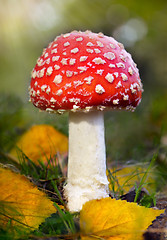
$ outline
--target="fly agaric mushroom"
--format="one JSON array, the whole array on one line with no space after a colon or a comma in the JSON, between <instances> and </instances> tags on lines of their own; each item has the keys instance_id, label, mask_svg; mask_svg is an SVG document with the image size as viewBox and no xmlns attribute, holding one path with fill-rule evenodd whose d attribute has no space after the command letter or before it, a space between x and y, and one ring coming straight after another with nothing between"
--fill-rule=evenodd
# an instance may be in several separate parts
<instances>
[{"instance_id":1,"label":"fly agaric mushroom","mask_svg":"<svg viewBox=\"0 0 167 240\"><path fill-rule=\"evenodd\" d=\"M134 110L141 100L142 90L142 86L137 67L133 61L130 54L126 52L122 44L111 37L106 36L101 33L97 34L89 31L83 32L73 31L73 32L58 36L43 52L42 56L38 59L35 67L32 72L32 76L30 90L30 97L33 104L42 110L45 110L51 113L53 112L62 113L69 111L69 151L67 184L65 187L65 194L67 198L69 211L74 212L80 211L84 203L90 200L108 197L108 181L106 175L106 161L105 148L103 110L117 109Z\"/></svg>"}]
</instances>

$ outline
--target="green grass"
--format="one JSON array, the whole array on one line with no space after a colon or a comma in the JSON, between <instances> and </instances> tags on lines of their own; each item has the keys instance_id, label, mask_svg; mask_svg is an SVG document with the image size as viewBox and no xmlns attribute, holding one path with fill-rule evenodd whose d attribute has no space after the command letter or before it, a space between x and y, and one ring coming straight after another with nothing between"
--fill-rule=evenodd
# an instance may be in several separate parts
<instances>
[{"instance_id":1,"label":"green grass","mask_svg":"<svg viewBox=\"0 0 167 240\"><path fill-rule=\"evenodd\" d=\"M65 202L62 195L62 180L64 184L64 177L61 172L59 166L55 166L50 168L48 168L42 163L37 166L29 159L23 155L23 160L20 164L20 173L28 176L30 180L40 188L44 190L50 197L54 203L57 210L58 211L45 220L45 222L40 225L38 230L32 231L28 235L22 231L20 232L17 228L18 234L22 240L31 239L62 239L78 239L79 235L79 219L78 215L74 215L68 212L66 208L62 209L59 207L61 203L61 205L66 206ZM148 207L151 205L154 200L154 195L144 195L138 204ZM145 179L145 175L144 175L138 187L136 187L136 196L140 194L142 187L146 185ZM10 231L6 231L6 232L1 229L0 233L1 239L12 239ZM115 191L114 195L118 198L122 197L117 193ZM148 168L146 172L150 169L152 162ZM10 228L10 220L9 222L9 230ZM137 201L137 196L134 201ZM111 180L115 181L116 179Z\"/></svg>"},{"instance_id":2,"label":"green grass","mask_svg":"<svg viewBox=\"0 0 167 240\"><path fill-rule=\"evenodd\" d=\"M138 199L143 187L146 187L147 189L147 184L148 184L146 180L147 174L148 174L155 163L157 157L157 153L156 155L154 155L149 165L141 179L141 180L138 186L135 186L135 190L136 194L135 197L134 202L137 202ZM155 198L152 199L151 196L147 195L147 196L144 195L143 199L141 199L139 203L142 204L147 207L148 206L150 207L153 200L154 206L156 205ZM144 197L145 199L146 200L147 198L147 201L145 201L144 202ZM145 205L147 202L147 206ZM150 199L150 203L149 201Z\"/></svg>"},{"instance_id":3,"label":"green grass","mask_svg":"<svg viewBox=\"0 0 167 240\"><path fill-rule=\"evenodd\" d=\"M40 225L38 230L32 231L28 236L23 232L19 232L19 229L17 229L18 233L21 237L21 239L49 239L54 237L57 239L73 239L79 236L79 219L78 215L72 214L66 209L66 203L63 197L63 185L65 181L65 176L62 175L61 169L59 165L53 166L48 158L48 163L49 164L45 165L41 162L37 165L32 162L24 153L20 151L19 157L20 161L19 168L20 173L28 177L33 183L39 187L39 189L44 190L54 203L57 210L57 212L53 214L48 218ZM148 207L152 206L152 201L155 205L155 195L143 195L139 202L138 199L143 187L146 187L146 177L148 173L154 164L157 157L157 155L154 155L151 162L147 168L138 186L135 186L136 195L134 201L139 203L141 205ZM110 172L109 175L110 182L112 185L112 195L118 199L121 198L122 190L125 184L138 174L134 170L131 175L122 186L119 186L118 191L115 192L114 185L117 181L116 176ZM2 231L1 229L2 236L7 238L5 239L10 239L10 233ZM60 208L60 205L65 207L63 209ZM10 227L10 220L9 225Z\"/></svg>"},{"instance_id":4,"label":"green grass","mask_svg":"<svg viewBox=\"0 0 167 240\"><path fill-rule=\"evenodd\" d=\"M22 232L17 231L20 235L20 239L74 239L79 237L79 216L69 213L66 207L66 201L63 195L63 186L66 180L60 165L58 164L55 166L52 161L59 158L59 156L55 156L55 159L48 159L48 163L46 165L39 161L38 166L22 152L18 148L18 157L20 162L16 163L12 157L8 153L17 140L19 135L27 129L30 125L34 123L31 118L25 119L23 112L24 105L19 99L12 96L0 96L0 104L0 162L9 166L24 175L40 189L44 191L54 203L55 207L57 208L57 212L46 219L46 221L40 225L38 230L32 231L27 235ZM144 110L141 114L140 124L138 120L139 116L139 112L132 116L127 114L126 113L122 119L122 113L117 115L114 113L111 118L108 113L105 115L106 119L107 139L107 150L108 162L110 162L113 158L117 164L124 154L124 162L125 164L130 155L137 156L137 161L132 161L137 165L138 161L142 164L146 162L149 163L143 176L138 184L134 185L135 193L134 201L141 205L148 207L156 204L156 191L150 194L145 194L138 200L143 188L147 188L148 183L146 179L147 174L150 172L152 167L156 165L156 173L157 191L160 190L161 185L165 184L167 179L166 167L166 163L160 155L167 156L167 147L161 145L161 137L164 133L161 128L156 114L156 110L154 107L153 116L154 117L146 115L150 112ZM130 180L137 176L138 172L132 170L131 174L122 185L119 185L116 173L109 170L109 179L111 186L111 195L118 199L124 194L123 190ZM0 229L0 239L13 239L11 232ZM59 123L56 124L58 128L65 132L67 131L67 126L61 122L63 118L61 118ZM48 115L45 120L45 123L50 123L54 119ZM153 124L159 127L155 135L154 133L153 128ZM158 116L162 116L158 109ZM132 125L130 131L126 130ZM10 226L10 219L8 225L10 230ZM119 186L116 190L116 183ZM64 209L59 208L60 204ZM162 109L162 113L167 110ZM151 125L147 129L147 124ZM138 140L135 143L134 138ZM6 105L2 105L4 101ZM142 128L142 124L144 124L144 128ZM143 161L144 158L148 161ZM141 128L143 132L141 134ZM134 151L134 146L136 147Z\"/></svg>"},{"instance_id":5,"label":"green grass","mask_svg":"<svg viewBox=\"0 0 167 240\"><path fill-rule=\"evenodd\" d=\"M155 192L150 194L147 190L147 186L150 184L147 180L148 175L154 170L152 170L155 163L156 157L158 155L154 155L150 163L145 170L144 168L143 171L144 172L138 171L138 165L136 165L136 169L132 170L131 174L128 174L124 181L122 185L119 184L119 180L117 176L117 170L119 173L119 168L111 172L110 168L107 170L109 175L108 176L109 181L111 188L111 195L113 198L120 199L124 198L128 201L132 201L137 203L142 206L149 207L154 206L156 205ZM126 187L129 186L129 192L125 193L124 188ZM137 178L141 180L136 182L135 182L136 177L139 177L142 173L143 177ZM131 180L133 180L134 181L134 185L132 188L131 184ZM131 165L127 166L130 170L131 169ZM133 167L135 166L134 164Z\"/></svg>"},{"instance_id":6,"label":"green grass","mask_svg":"<svg viewBox=\"0 0 167 240\"><path fill-rule=\"evenodd\" d=\"M56 239L65 239L68 237L70 239L76 234L79 229L78 226L79 226L78 221L78 216L70 213L66 208L66 204L63 198L63 185L66 178L63 176L59 165L53 166L49 159L47 165L45 165L41 162L39 162L39 165L35 165L24 153L20 151L19 155L19 159L20 163L17 170L22 174L28 177L28 179L34 183L39 189L44 191L50 198L54 202L54 206L57 208L57 213L53 214L48 218L47 218L45 222L41 224L38 230L33 231L27 236L26 232L22 231L20 233L20 228L14 228L18 232L18 236L21 236L21 239L42 239L46 239L50 236L56 236ZM1 228L0 235L0 239L11 239L10 237L11 233L7 231L6 232ZM0 216L4 216L5 213L1 211ZM10 225L10 218L9 221L9 228L11 231ZM64 206L64 209L61 209L60 206ZM11 220L14 220L13 217Z\"/></svg>"}]
</instances>

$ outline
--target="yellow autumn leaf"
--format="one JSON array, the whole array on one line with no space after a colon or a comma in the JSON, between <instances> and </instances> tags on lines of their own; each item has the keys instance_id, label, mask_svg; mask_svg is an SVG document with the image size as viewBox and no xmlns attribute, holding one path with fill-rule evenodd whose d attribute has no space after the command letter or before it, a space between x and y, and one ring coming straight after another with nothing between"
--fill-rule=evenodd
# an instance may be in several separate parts
<instances>
[{"instance_id":1,"label":"yellow autumn leaf","mask_svg":"<svg viewBox=\"0 0 167 240\"><path fill-rule=\"evenodd\" d=\"M136 203L130 203L123 200L117 200L109 198L105 198L100 200L93 200L85 203L80 213L80 226L82 234L81 239L84 240L99 239L122 240L143 240L142 236L144 232L152 222L157 216L164 212L163 210L156 210L137 205Z\"/></svg>"},{"instance_id":2,"label":"yellow autumn leaf","mask_svg":"<svg viewBox=\"0 0 167 240\"><path fill-rule=\"evenodd\" d=\"M10 229L16 233L14 229L18 229L28 231L32 230L37 229L42 222L53 213L56 212L56 208L53 205L53 201L49 200L44 192L38 190L38 188L34 185L24 176L14 172L6 168L0 167L0 228L5 230L9 228L9 222L10 224Z\"/></svg>"},{"instance_id":3,"label":"yellow autumn leaf","mask_svg":"<svg viewBox=\"0 0 167 240\"><path fill-rule=\"evenodd\" d=\"M112 177L114 178L110 179L110 175L108 171L107 173L109 182L110 182L109 187L111 191L112 191L114 187L114 192L120 192L123 194L127 192L133 187L137 184L138 185L141 181L144 176L144 186L149 192L150 193L154 192L156 189L156 182L155 178L154 169L151 169L148 171L147 172L148 168L147 166L135 165L127 165L125 166L117 167L113 167L113 168L109 170L112 175Z\"/></svg>"},{"instance_id":4,"label":"yellow autumn leaf","mask_svg":"<svg viewBox=\"0 0 167 240\"><path fill-rule=\"evenodd\" d=\"M67 152L68 148L68 138L64 135L49 125L41 124L43 125L35 125L31 127L28 131L24 133L16 144L16 147L11 150L10 154L16 157L16 160L19 161L18 158L18 148L31 160L35 163L38 164L38 160L42 161L45 163L47 163L49 159L54 157L57 153L63 154Z\"/></svg>"}]
</instances>

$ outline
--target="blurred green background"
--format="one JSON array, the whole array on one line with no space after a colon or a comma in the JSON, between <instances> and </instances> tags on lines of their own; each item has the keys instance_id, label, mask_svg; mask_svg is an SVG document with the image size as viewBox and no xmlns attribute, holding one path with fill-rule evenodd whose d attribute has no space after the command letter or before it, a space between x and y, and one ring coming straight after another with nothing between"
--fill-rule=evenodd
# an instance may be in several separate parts
<instances>
[{"instance_id":1,"label":"blurred green background","mask_svg":"<svg viewBox=\"0 0 167 240\"><path fill-rule=\"evenodd\" d=\"M35 65L37 58L41 55L43 48L59 34L69 32L72 30L90 30L94 32L102 32L106 35L112 36L117 40L123 43L128 52L130 52L140 71L140 75L144 86L144 90L142 102L134 113L126 112L106 112L105 117L106 135L107 155L108 161L142 161L151 159L154 153L159 152L157 160L166 164L167 160L166 156L167 148L167 0L161 0L140 1L128 0L124 1L122 0L0 0L0 137L0 149L3 151L9 151L19 135L33 124L46 123L51 124L64 133L68 135L68 115L60 116L41 113L28 101L28 88L30 81L30 73Z\"/></svg>"}]
</instances>

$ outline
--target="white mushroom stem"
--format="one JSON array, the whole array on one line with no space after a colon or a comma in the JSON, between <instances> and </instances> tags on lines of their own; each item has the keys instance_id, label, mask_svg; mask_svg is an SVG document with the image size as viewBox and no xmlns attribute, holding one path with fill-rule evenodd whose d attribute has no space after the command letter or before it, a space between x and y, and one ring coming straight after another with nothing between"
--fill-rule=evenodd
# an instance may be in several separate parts
<instances>
[{"instance_id":1,"label":"white mushroom stem","mask_svg":"<svg viewBox=\"0 0 167 240\"><path fill-rule=\"evenodd\" d=\"M69 113L69 150L68 169L67 184L65 187L65 194L67 198L68 202L68 207L69 211L73 212L77 212L81 210L84 203L90 200L95 199L100 199L108 196L108 182L106 174L106 153L105 149L104 126L104 121L103 112L91 112L87 113Z\"/></svg>"}]
</instances>

